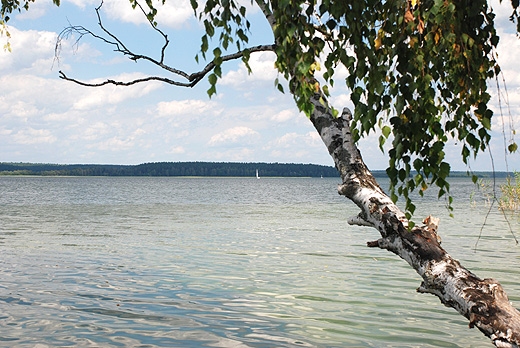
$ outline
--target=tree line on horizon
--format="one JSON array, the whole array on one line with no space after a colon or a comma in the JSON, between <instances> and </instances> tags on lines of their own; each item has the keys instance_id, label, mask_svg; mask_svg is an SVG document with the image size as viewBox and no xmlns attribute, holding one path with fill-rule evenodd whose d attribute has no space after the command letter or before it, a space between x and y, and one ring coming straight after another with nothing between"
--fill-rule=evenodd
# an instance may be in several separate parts
<instances>
[{"instance_id":1,"label":"tree line on horizon","mask_svg":"<svg viewBox=\"0 0 520 348\"><path fill-rule=\"evenodd\" d=\"M338 171L334 167L314 164L278 163L242 162L154 162L135 165L93 164L61 164L0 162L0 175L72 176L188 176L245 177L255 177L257 169L261 177L339 177ZM483 178L495 177L500 178L509 177L507 172L474 172L470 174ZM387 173L383 170L377 170L373 171L374 177L387 178ZM468 173L464 171L452 171L451 177L467 177Z\"/></svg>"},{"instance_id":2,"label":"tree line on horizon","mask_svg":"<svg viewBox=\"0 0 520 348\"><path fill-rule=\"evenodd\" d=\"M338 172L334 167L314 164L263 163L208 162L156 162L136 165L81 164L50 164L28 163L0 163L0 175L33 175L56 176L195 176L240 177L256 177L256 169L262 177L338 177Z\"/></svg>"}]
</instances>

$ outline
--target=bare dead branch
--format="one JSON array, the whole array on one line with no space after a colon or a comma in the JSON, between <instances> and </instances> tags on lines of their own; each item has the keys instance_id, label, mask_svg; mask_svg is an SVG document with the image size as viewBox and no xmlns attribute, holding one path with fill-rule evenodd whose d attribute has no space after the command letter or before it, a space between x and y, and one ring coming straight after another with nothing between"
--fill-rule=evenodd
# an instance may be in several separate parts
<instances>
[{"instance_id":1,"label":"bare dead branch","mask_svg":"<svg viewBox=\"0 0 520 348\"><path fill-rule=\"evenodd\" d=\"M61 49L61 42L66 39L75 35L79 35L75 42L76 46L84 36L88 35L109 45L115 47L114 51L129 57L132 61L144 60L148 61L164 70L182 77L189 80L189 75L182 71L169 66L164 63L164 59L165 51L169 43L167 35L157 28L151 23L152 27L162 35L166 43L162 46L161 53L161 57L159 61L147 55L143 55L135 53L126 47L126 45L115 35L104 27L101 17L100 12L103 2L101 2L100 6L95 9L96 11L99 26L108 37L101 36L82 26L69 26L63 30L58 36L57 42L55 48L55 59L59 61L59 56Z\"/></svg>"},{"instance_id":2,"label":"bare dead branch","mask_svg":"<svg viewBox=\"0 0 520 348\"><path fill-rule=\"evenodd\" d=\"M82 81L72 78L68 77L63 71L59 71L59 77L67 81L73 82L80 85L88 87L99 87L110 84L118 86L129 86L140 83L144 82L153 81L159 81L173 85L183 87L193 87L192 83L184 83L172 80L168 78L156 76L150 76L143 78L131 80L126 82L109 79L99 83L90 83Z\"/></svg>"},{"instance_id":3,"label":"bare dead branch","mask_svg":"<svg viewBox=\"0 0 520 348\"><path fill-rule=\"evenodd\" d=\"M98 20L98 24L101 29L109 36L115 40L115 45L118 46L118 50L121 52L127 52L131 53L123 43L118 38L105 28L102 22L101 16L100 14L100 10L103 5L103 0L102 0L99 6L95 9ZM109 41L105 40L103 40L107 42ZM123 48L119 48L119 47L119 46Z\"/></svg>"},{"instance_id":4,"label":"bare dead branch","mask_svg":"<svg viewBox=\"0 0 520 348\"><path fill-rule=\"evenodd\" d=\"M115 52L119 52L135 62L142 60L147 61L160 68L168 72L181 78L180 81L174 78L157 76L152 76L126 81L117 81L112 79L108 79L99 83L91 83L75 79L67 76L63 71L59 71L59 78L76 83L83 86L94 87L98 87L110 84L120 86L128 86L149 81L160 81L169 84L182 87L193 87L217 66L213 61L208 63L202 70L190 74L182 70L177 69L164 63L165 56L165 52L170 42L167 35L156 26L156 24L149 19L143 7L137 3L137 5L153 29L159 33L164 39L164 43L162 47L159 60L153 58L148 55L139 54L132 51L114 34L105 27L101 17L100 10L103 5L103 0L100 5L95 9L99 26L106 36L99 35L88 29L82 26L75 26L71 25L64 29L58 36L55 48L55 59L59 60L62 41L72 36L77 35L74 45L77 46L82 38L87 35L92 37L110 46L113 46ZM225 55L220 57L222 62L228 61L241 58L246 54L263 51L274 51L275 45L261 45L243 49L231 54Z\"/></svg>"},{"instance_id":5,"label":"bare dead branch","mask_svg":"<svg viewBox=\"0 0 520 348\"><path fill-rule=\"evenodd\" d=\"M154 81L160 81L169 84L182 87L194 87L205 76L216 67L215 62L210 62L200 71L190 74L173 68L165 69L183 77L187 80L186 82L178 81L166 77L154 76L149 76L144 78L136 79L124 82L125 81L118 81L110 79L97 83L91 83L78 80L67 76L63 71L59 71L59 78L76 83L83 86L92 87L98 87L110 84L120 86L128 86L143 82ZM221 58L223 62L240 58L244 56L245 52L251 53L265 51L274 51L275 45L262 45L253 47L231 54L222 56ZM143 59L154 61L154 60L146 56L142 56ZM160 66L165 65L155 61L156 65Z\"/></svg>"}]
</instances>

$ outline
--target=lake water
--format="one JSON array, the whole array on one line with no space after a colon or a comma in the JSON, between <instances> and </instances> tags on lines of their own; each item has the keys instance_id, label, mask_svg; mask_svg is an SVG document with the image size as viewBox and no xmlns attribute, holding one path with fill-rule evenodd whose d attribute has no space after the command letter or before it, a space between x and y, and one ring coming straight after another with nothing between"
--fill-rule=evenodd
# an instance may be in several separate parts
<instances>
[{"instance_id":1,"label":"lake water","mask_svg":"<svg viewBox=\"0 0 520 348\"><path fill-rule=\"evenodd\" d=\"M239 347L489 347L491 342L453 310L442 305L435 296L415 293L421 279L406 263L387 251L366 247L366 242L379 237L375 229L347 225L347 219L358 212L353 204L335 192L340 179L233 178L0 177L0 346L5 347ZM455 218L450 218L442 200L427 198L418 201L417 219L432 214L441 218L440 231L445 248L478 276L498 278L515 304L520 308L520 247L516 246L505 219L496 208L492 208L476 251L474 247L489 206L469 180L456 179L451 187L455 200ZM520 238L519 215L509 217L512 228Z\"/></svg>"}]
</instances>

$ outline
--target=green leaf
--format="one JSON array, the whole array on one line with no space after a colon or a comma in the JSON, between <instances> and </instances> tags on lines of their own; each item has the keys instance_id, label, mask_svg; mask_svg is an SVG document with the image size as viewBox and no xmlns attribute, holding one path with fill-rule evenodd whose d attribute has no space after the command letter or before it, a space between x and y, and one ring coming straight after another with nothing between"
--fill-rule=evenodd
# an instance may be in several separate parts
<instances>
[{"instance_id":1,"label":"green leaf","mask_svg":"<svg viewBox=\"0 0 520 348\"><path fill-rule=\"evenodd\" d=\"M329 89L327 85L323 85L322 88L322 90L325 96L328 96L326 97L330 96Z\"/></svg>"},{"instance_id":2,"label":"green leaf","mask_svg":"<svg viewBox=\"0 0 520 348\"><path fill-rule=\"evenodd\" d=\"M218 78L216 74L211 74L208 76L208 80L211 86L212 84L212 86L216 85Z\"/></svg>"},{"instance_id":3,"label":"green leaf","mask_svg":"<svg viewBox=\"0 0 520 348\"><path fill-rule=\"evenodd\" d=\"M217 86L213 85L207 90L207 93L210 98L215 94L216 94L216 87Z\"/></svg>"},{"instance_id":4,"label":"green leaf","mask_svg":"<svg viewBox=\"0 0 520 348\"><path fill-rule=\"evenodd\" d=\"M384 136L379 136L379 147L381 151L384 151L384 148L383 147L385 143L386 139Z\"/></svg>"},{"instance_id":5,"label":"green leaf","mask_svg":"<svg viewBox=\"0 0 520 348\"><path fill-rule=\"evenodd\" d=\"M206 35L203 35L201 39L201 51L204 58L205 54L203 53L207 52L209 46L208 43L208 39Z\"/></svg>"},{"instance_id":6,"label":"green leaf","mask_svg":"<svg viewBox=\"0 0 520 348\"><path fill-rule=\"evenodd\" d=\"M482 125L488 130L491 130L491 119L486 117L483 117L481 120Z\"/></svg>"},{"instance_id":7,"label":"green leaf","mask_svg":"<svg viewBox=\"0 0 520 348\"><path fill-rule=\"evenodd\" d=\"M440 165L439 169L439 173L440 177L445 178L449 176L450 171L450 167L449 163L443 162Z\"/></svg>"},{"instance_id":8,"label":"green leaf","mask_svg":"<svg viewBox=\"0 0 520 348\"><path fill-rule=\"evenodd\" d=\"M391 132L391 128L390 127L385 125L382 129L382 133L385 138L388 138Z\"/></svg>"}]
</instances>

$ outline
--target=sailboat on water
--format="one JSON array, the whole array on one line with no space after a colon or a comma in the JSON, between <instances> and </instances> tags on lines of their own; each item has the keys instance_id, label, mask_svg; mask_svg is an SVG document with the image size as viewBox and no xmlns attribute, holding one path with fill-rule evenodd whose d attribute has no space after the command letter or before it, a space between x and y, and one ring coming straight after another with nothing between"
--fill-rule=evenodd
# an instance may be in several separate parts
<instances>
[{"instance_id":1,"label":"sailboat on water","mask_svg":"<svg viewBox=\"0 0 520 348\"><path fill-rule=\"evenodd\" d=\"M256 171L256 178L259 179L260 179L258 169Z\"/></svg>"}]
</instances>

